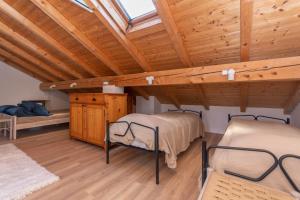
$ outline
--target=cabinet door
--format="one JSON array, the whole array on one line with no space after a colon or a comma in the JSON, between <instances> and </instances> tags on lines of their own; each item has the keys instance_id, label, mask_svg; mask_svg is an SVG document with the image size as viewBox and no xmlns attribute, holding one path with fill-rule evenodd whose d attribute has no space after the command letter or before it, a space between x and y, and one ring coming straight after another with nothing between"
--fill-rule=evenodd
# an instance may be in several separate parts
<instances>
[{"instance_id":1,"label":"cabinet door","mask_svg":"<svg viewBox=\"0 0 300 200\"><path fill-rule=\"evenodd\" d=\"M85 140L89 142L103 146L104 146L105 126L105 107L102 105L88 105L84 108L86 109L85 120L85 129L84 133L85 137Z\"/></svg>"},{"instance_id":2,"label":"cabinet door","mask_svg":"<svg viewBox=\"0 0 300 200\"><path fill-rule=\"evenodd\" d=\"M82 104L71 104L70 107L70 135L73 137L81 139L83 138L83 108Z\"/></svg>"}]
</instances>

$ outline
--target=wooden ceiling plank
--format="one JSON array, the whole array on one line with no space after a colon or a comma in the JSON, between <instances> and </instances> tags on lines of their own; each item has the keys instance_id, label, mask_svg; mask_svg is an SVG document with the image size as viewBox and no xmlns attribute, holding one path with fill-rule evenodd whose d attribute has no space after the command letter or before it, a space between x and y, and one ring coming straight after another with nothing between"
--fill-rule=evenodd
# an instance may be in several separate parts
<instances>
[{"instance_id":1,"label":"wooden ceiling plank","mask_svg":"<svg viewBox=\"0 0 300 200\"><path fill-rule=\"evenodd\" d=\"M94 13L99 20L110 32L119 42L127 51L134 59L140 66L144 71L153 71L152 67L151 66L140 52L132 41L128 39L124 33L117 24L111 17L109 13L107 12L103 6L103 3L101 4L94 0L86 0L86 1L88 5L94 12ZM99 2L104 2L106 0L99 0Z\"/></svg>"},{"instance_id":2,"label":"wooden ceiling plank","mask_svg":"<svg viewBox=\"0 0 300 200\"><path fill-rule=\"evenodd\" d=\"M248 82L280 81L300 81L300 56L295 56L297 57L282 58L254 61L218 65L204 66L189 68L177 69L160 71L137 73L139 74L132 74L104 77L99 77L91 79L83 79L75 81L79 87L83 86L87 88L89 81L93 81L93 83L99 87L103 84L103 81L109 81L110 84L127 87L144 86L148 86L148 83L146 79L147 76L153 76L154 78L152 85L173 85L196 84L221 83ZM235 69L235 80L228 80L226 76L222 75L224 69ZM57 82L56 85L64 87L63 85L69 81L65 82ZM49 83L45 83L46 88Z\"/></svg>"},{"instance_id":3,"label":"wooden ceiling plank","mask_svg":"<svg viewBox=\"0 0 300 200\"><path fill-rule=\"evenodd\" d=\"M99 73L90 66L89 65L85 63L70 51L44 31L28 19L22 15L16 10L11 6L4 1L0 1L0 10L5 13L9 16L11 17L28 29L36 35L40 37L58 51L62 53L71 60L76 63L80 65L82 69L89 73L90 75L95 76L99 76Z\"/></svg>"},{"instance_id":4,"label":"wooden ceiling plank","mask_svg":"<svg viewBox=\"0 0 300 200\"><path fill-rule=\"evenodd\" d=\"M114 63L112 59L105 55L105 53L100 50L78 29L66 18L48 2L43 0L31 0L31 2L35 4L38 7L53 20L65 30L79 42L107 66L114 72L119 75L123 74L123 73L120 68L116 63ZM136 92L139 93L139 91Z\"/></svg>"},{"instance_id":5,"label":"wooden ceiling plank","mask_svg":"<svg viewBox=\"0 0 300 200\"><path fill-rule=\"evenodd\" d=\"M252 29L253 9L253 0L240 0L240 60L243 61L249 61L250 59L250 54L251 38Z\"/></svg>"},{"instance_id":6,"label":"wooden ceiling plank","mask_svg":"<svg viewBox=\"0 0 300 200\"><path fill-rule=\"evenodd\" d=\"M99 49L78 29L66 18L54 7L47 1L43 0L32 0L30 1L34 4L53 20L61 27L66 31L74 38L101 61L114 72L119 75L123 73L122 72L118 65L113 62L103 51Z\"/></svg>"},{"instance_id":7,"label":"wooden ceiling plank","mask_svg":"<svg viewBox=\"0 0 300 200\"><path fill-rule=\"evenodd\" d=\"M300 101L300 83L299 81L296 85L296 86L293 93L288 99L284 105L283 107L284 109L284 113L287 114L291 114L296 107Z\"/></svg>"},{"instance_id":8,"label":"wooden ceiling plank","mask_svg":"<svg viewBox=\"0 0 300 200\"><path fill-rule=\"evenodd\" d=\"M249 84L247 83L243 83L239 85L240 95L240 112L246 112L246 109L248 105L248 101L249 89Z\"/></svg>"},{"instance_id":9,"label":"wooden ceiling plank","mask_svg":"<svg viewBox=\"0 0 300 200\"><path fill-rule=\"evenodd\" d=\"M18 47L4 39L5 38L0 37L0 46L2 46L2 48L6 49L24 59L28 62L30 62L34 64L45 71L46 72L50 74L54 77L58 77L59 78L55 80L68 80L68 77L53 68L40 60L31 55L22 49Z\"/></svg>"},{"instance_id":10,"label":"wooden ceiling plank","mask_svg":"<svg viewBox=\"0 0 300 200\"><path fill-rule=\"evenodd\" d=\"M0 23L0 33L1 33L11 38L24 46L25 46L30 49L38 55L39 55L55 65L59 66L59 70L60 69L65 72L64 73L73 76L71 77L80 78L78 79L84 78L83 76L73 70L69 70L71 69L55 57L50 54L44 50L42 49L37 45L27 39L9 27L5 24L1 22Z\"/></svg>"},{"instance_id":11,"label":"wooden ceiling plank","mask_svg":"<svg viewBox=\"0 0 300 200\"><path fill-rule=\"evenodd\" d=\"M189 67L193 66L193 64L185 47L181 36L171 12L167 0L153 0L154 4L156 5L157 11L166 29L178 55L181 61L185 66L185 67Z\"/></svg>"},{"instance_id":12,"label":"wooden ceiling plank","mask_svg":"<svg viewBox=\"0 0 300 200\"><path fill-rule=\"evenodd\" d=\"M30 75L34 78L37 78L42 81L53 81L58 80L53 77L38 69L36 69L36 67L26 62L10 53L0 48L0 57L1 55L4 59L4 63L5 62L13 67Z\"/></svg>"}]
</instances>

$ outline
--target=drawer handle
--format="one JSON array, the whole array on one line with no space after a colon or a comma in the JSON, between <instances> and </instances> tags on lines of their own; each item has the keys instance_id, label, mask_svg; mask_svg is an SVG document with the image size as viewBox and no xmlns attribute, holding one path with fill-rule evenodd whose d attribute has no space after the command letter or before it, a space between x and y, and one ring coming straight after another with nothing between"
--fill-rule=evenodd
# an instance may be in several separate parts
<instances>
[{"instance_id":1,"label":"drawer handle","mask_svg":"<svg viewBox=\"0 0 300 200\"><path fill-rule=\"evenodd\" d=\"M74 99L77 101L80 99L77 97Z\"/></svg>"},{"instance_id":2,"label":"drawer handle","mask_svg":"<svg viewBox=\"0 0 300 200\"><path fill-rule=\"evenodd\" d=\"M93 98L92 101L96 101L96 98Z\"/></svg>"}]
</instances>

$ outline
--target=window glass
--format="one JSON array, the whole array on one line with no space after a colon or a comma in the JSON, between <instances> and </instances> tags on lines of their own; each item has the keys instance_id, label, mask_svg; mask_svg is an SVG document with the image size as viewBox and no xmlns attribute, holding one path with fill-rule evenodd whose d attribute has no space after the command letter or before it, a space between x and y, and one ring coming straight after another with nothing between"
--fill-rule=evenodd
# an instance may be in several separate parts
<instances>
[{"instance_id":1,"label":"window glass","mask_svg":"<svg viewBox=\"0 0 300 200\"><path fill-rule=\"evenodd\" d=\"M130 20L141 16L156 10L156 9L152 1L153 0L118 0L118 1L122 8L126 13L125 13L129 19Z\"/></svg>"}]
</instances>

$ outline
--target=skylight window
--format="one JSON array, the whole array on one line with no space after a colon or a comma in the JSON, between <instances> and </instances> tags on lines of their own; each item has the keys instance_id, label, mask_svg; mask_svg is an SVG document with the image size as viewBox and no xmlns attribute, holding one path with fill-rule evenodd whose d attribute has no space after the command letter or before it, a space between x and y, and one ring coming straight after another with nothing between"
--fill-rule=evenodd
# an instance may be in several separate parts
<instances>
[{"instance_id":1,"label":"skylight window","mask_svg":"<svg viewBox=\"0 0 300 200\"><path fill-rule=\"evenodd\" d=\"M117 0L121 8L124 12L128 19L130 21L143 16L156 12L156 9L152 1L153 0Z\"/></svg>"}]
</instances>

